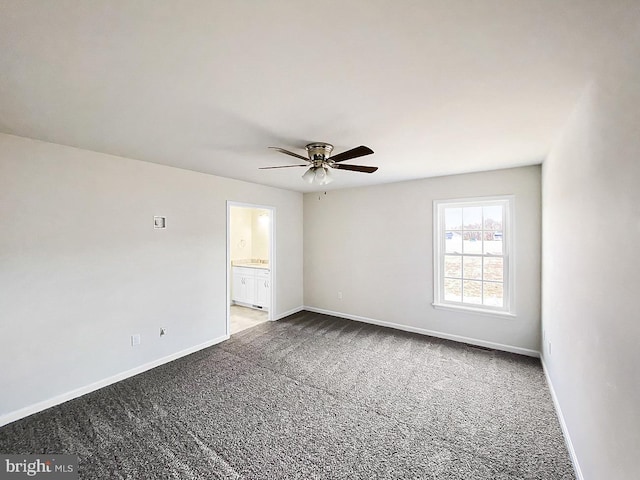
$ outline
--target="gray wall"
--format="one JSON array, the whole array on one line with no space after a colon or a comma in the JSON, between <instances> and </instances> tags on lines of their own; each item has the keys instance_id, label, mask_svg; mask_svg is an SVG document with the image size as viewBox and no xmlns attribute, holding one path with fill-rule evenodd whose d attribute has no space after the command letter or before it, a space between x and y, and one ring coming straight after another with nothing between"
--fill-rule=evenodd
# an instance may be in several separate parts
<instances>
[{"instance_id":1,"label":"gray wall","mask_svg":"<svg viewBox=\"0 0 640 480\"><path fill-rule=\"evenodd\" d=\"M304 194L304 259L305 305L316 309L424 333L434 334L534 355L539 351L540 337L540 166L527 167L428 179L368 187L331 191L326 194ZM433 309L433 200L515 194L516 319ZM338 299L337 292L342 292L342 299Z\"/></svg>"},{"instance_id":2,"label":"gray wall","mask_svg":"<svg viewBox=\"0 0 640 480\"><path fill-rule=\"evenodd\" d=\"M609 69L608 75L593 82L586 91L558 141L543 165L543 304L542 308L543 326L546 339L543 357L578 461L585 480L638 478L638 454L640 447L640 320L637 301L640 289L640 72L637 51Z\"/></svg>"},{"instance_id":3,"label":"gray wall","mask_svg":"<svg viewBox=\"0 0 640 480\"><path fill-rule=\"evenodd\" d=\"M0 135L0 327L0 424L17 411L85 387L177 353L226 337L226 200L274 206L276 210L276 316L302 306L302 194L13 136ZM167 230L153 230L153 215L167 216ZM141 333L141 346L130 346L130 335ZM167 337L159 338L159 327L168 329Z\"/></svg>"}]
</instances>

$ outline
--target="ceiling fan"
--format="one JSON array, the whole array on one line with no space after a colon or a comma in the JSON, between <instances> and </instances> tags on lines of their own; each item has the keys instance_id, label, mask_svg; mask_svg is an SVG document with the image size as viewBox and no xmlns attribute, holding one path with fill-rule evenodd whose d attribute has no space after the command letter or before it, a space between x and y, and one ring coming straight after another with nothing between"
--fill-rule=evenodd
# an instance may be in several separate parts
<instances>
[{"instance_id":1,"label":"ceiling fan","mask_svg":"<svg viewBox=\"0 0 640 480\"><path fill-rule=\"evenodd\" d=\"M333 156L331 156L334 146L332 144L318 142L307 144L305 148L308 158L293 152L277 147L268 147L280 152L303 160L307 162L306 164L290 165L267 167L262 167L259 169L268 169L298 167L310 167L302 176L304 180L311 184L325 185L332 182L333 178L329 174L329 168L368 173L374 173L379 167L343 164L341 162L375 153L369 147L363 146L359 146Z\"/></svg>"}]
</instances>

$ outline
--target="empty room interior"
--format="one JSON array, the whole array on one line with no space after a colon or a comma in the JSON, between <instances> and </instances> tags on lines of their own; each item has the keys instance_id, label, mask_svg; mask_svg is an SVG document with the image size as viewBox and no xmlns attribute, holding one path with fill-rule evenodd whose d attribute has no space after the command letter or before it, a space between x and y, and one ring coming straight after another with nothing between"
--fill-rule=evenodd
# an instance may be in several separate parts
<instances>
[{"instance_id":1,"label":"empty room interior","mask_svg":"<svg viewBox=\"0 0 640 480\"><path fill-rule=\"evenodd\" d=\"M0 477L17 478L29 468L68 460L68 478L370 479L375 478L625 480L640 479L636 456L640 448L640 318L635 300L640 290L640 9L638 0L318 1L223 2L218 0L161 1L1 0L0 9Z\"/></svg>"}]
</instances>

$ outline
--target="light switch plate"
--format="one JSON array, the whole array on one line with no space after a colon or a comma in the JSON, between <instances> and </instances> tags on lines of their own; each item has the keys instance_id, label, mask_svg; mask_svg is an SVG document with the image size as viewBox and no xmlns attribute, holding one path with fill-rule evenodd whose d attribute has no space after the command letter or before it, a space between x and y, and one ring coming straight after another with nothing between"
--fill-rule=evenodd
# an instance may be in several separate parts
<instances>
[{"instance_id":1,"label":"light switch plate","mask_svg":"<svg viewBox=\"0 0 640 480\"><path fill-rule=\"evenodd\" d=\"M166 217L162 216L154 216L154 229L165 229L166 227Z\"/></svg>"}]
</instances>

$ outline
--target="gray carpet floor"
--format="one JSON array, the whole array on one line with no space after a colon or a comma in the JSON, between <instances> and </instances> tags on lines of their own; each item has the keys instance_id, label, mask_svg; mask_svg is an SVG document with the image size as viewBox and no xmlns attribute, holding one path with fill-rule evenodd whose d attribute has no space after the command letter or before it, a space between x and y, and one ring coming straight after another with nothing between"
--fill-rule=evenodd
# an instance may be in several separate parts
<instances>
[{"instance_id":1,"label":"gray carpet floor","mask_svg":"<svg viewBox=\"0 0 640 480\"><path fill-rule=\"evenodd\" d=\"M479 348L308 312L302 312L277 322L267 322L241 332L225 342L0 428L0 453L66 453L79 455L81 479L492 479L575 479L539 360Z\"/></svg>"}]
</instances>

